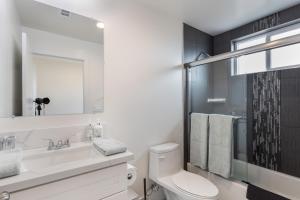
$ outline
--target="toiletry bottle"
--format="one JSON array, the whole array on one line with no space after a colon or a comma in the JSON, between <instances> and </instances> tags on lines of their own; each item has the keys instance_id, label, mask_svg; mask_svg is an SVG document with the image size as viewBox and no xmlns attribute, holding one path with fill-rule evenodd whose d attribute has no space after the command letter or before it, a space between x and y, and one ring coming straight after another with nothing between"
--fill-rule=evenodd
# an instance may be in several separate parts
<instances>
[{"instance_id":1,"label":"toiletry bottle","mask_svg":"<svg viewBox=\"0 0 300 200\"><path fill-rule=\"evenodd\" d=\"M103 137L103 127L101 123L100 122L98 123L94 126L94 137L101 138Z\"/></svg>"},{"instance_id":2,"label":"toiletry bottle","mask_svg":"<svg viewBox=\"0 0 300 200\"><path fill-rule=\"evenodd\" d=\"M86 137L88 138L88 141L92 141L94 136L94 128L92 124L89 124L88 128L87 129Z\"/></svg>"}]
</instances>

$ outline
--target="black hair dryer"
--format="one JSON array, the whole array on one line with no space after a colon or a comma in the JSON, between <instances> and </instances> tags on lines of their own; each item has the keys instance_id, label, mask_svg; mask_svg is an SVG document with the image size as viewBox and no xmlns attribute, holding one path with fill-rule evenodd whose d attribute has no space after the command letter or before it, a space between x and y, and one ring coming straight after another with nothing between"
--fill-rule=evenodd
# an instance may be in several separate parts
<instances>
[{"instance_id":1,"label":"black hair dryer","mask_svg":"<svg viewBox=\"0 0 300 200\"><path fill-rule=\"evenodd\" d=\"M43 98L37 98L34 100L35 106L36 104L35 109L35 116L40 116L41 114L42 109L46 110L45 109L45 105L46 105L50 103L50 99L47 97ZM43 109L42 107L43 104Z\"/></svg>"}]
</instances>

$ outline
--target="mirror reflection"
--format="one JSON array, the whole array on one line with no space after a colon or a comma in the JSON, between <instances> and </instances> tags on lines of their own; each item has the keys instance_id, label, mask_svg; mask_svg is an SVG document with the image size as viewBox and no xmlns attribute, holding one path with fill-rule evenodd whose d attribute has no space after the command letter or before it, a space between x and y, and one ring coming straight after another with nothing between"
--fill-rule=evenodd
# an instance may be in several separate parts
<instances>
[{"instance_id":1,"label":"mirror reflection","mask_svg":"<svg viewBox=\"0 0 300 200\"><path fill-rule=\"evenodd\" d=\"M1 41L0 66L0 85L1 89L0 100L0 117L21 116L38 116L94 113L103 112L104 106L103 81L104 61L104 47L103 36L104 26L103 22L88 18L68 11L53 7L31 0L15 0L8 11L10 18L5 18L5 26L2 31Z\"/></svg>"}]
</instances>

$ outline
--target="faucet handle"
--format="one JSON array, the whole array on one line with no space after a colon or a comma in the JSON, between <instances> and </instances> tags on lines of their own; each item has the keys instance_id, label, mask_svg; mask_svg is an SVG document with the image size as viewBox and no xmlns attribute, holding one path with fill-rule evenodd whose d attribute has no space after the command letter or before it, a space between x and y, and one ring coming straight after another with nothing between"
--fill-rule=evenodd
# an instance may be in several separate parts
<instances>
[{"instance_id":1,"label":"faucet handle","mask_svg":"<svg viewBox=\"0 0 300 200\"><path fill-rule=\"evenodd\" d=\"M48 141L48 150L51 150L55 145L53 140L51 139L43 139Z\"/></svg>"},{"instance_id":2,"label":"faucet handle","mask_svg":"<svg viewBox=\"0 0 300 200\"><path fill-rule=\"evenodd\" d=\"M71 145L70 139L68 139L65 141L65 145L68 147L72 146Z\"/></svg>"},{"instance_id":3,"label":"faucet handle","mask_svg":"<svg viewBox=\"0 0 300 200\"><path fill-rule=\"evenodd\" d=\"M0 137L0 151L4 150L4 146L5 140L3 137Z\"/></svg>"},{"instance_id":4,"label":"faucet handle","mask_svg":"<svg viewBox=\"0 0 300 200\"><path fill-rule=\"evenodd\" d=\"M16 136L8 136L8 137L4 139L5 147L5 148L10 149L15 149L16 143Z\"/></svg>"},{"instance_id":5,"label":"faucet handle","mask_svg":"<svg viewBox=\"0 0 300 200\"><path fill-rule=\"evenodd\" d=\"M70 139L66 139L64 143L64 145L69 146L70 146Z\"/></svg>"}]
</instances>

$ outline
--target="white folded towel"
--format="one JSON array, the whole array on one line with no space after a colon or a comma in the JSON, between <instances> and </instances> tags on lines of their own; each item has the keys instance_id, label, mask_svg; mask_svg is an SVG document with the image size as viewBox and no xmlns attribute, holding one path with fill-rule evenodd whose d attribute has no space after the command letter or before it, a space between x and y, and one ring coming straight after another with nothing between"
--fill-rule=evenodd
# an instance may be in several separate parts
<instances>
[{"instance_id":1,"label":"white folded towel","mask_svg":"<svg viewBox=\"0 0 300 200\"><path fill-rule=\"evenodd\" d=\"M232 162L233 146L233 122L236 117L232 116L212 114L213 115L209 115L209 156L208 167L210 172L220 175L228 179L231 175Z\"/></svg>"},{"instance_id":2,"label":"white folded towel","mask_svg":"<svg viewBox=\"0 0 300 200\"><path fill-rule=\"evenodd\" d=\"M191 128L190 159L191 164L202 168L203 169L207 169L208 155L208 114L196 113L192 113L191 116Z\"/></svg>"},{"instance_id":3,"label":"white folded towel","mask_svg":"<svg viewBox=\"0 0 300 200\"><path fill-rule=\"evenodd\" d=\"M21 167L20 162L15 161L15 162L4 163L0 164L0 179L9 177L13 176L21 174L20 173L20 169Z\"/></svg>"},{"instance_id":4,"label":"white folded towel","mask_svg":"<svg viewBox=\"0 0 300 200\"><path fill-rule=\"evenodd\" d=\"M17 152L12 151L6 152L8 151L4 151L0 153L0 179L9 177L17 175L19 175L21 170L21 164L20 153L16 151Z\"/></svg>"},{"instance_id":5,"label":"white folded towel","mask_svg":"<svg viewBox=\"0 0 300 200\"><path fill-rule=\"evenodd\" d=\"M93 140L93 144L95 148L106 156L114 155L115 154L122 153L127 151L127 147L122 143L118 141L111 139L106 139L98 138Z\"/></svg>"}]
</instances>

